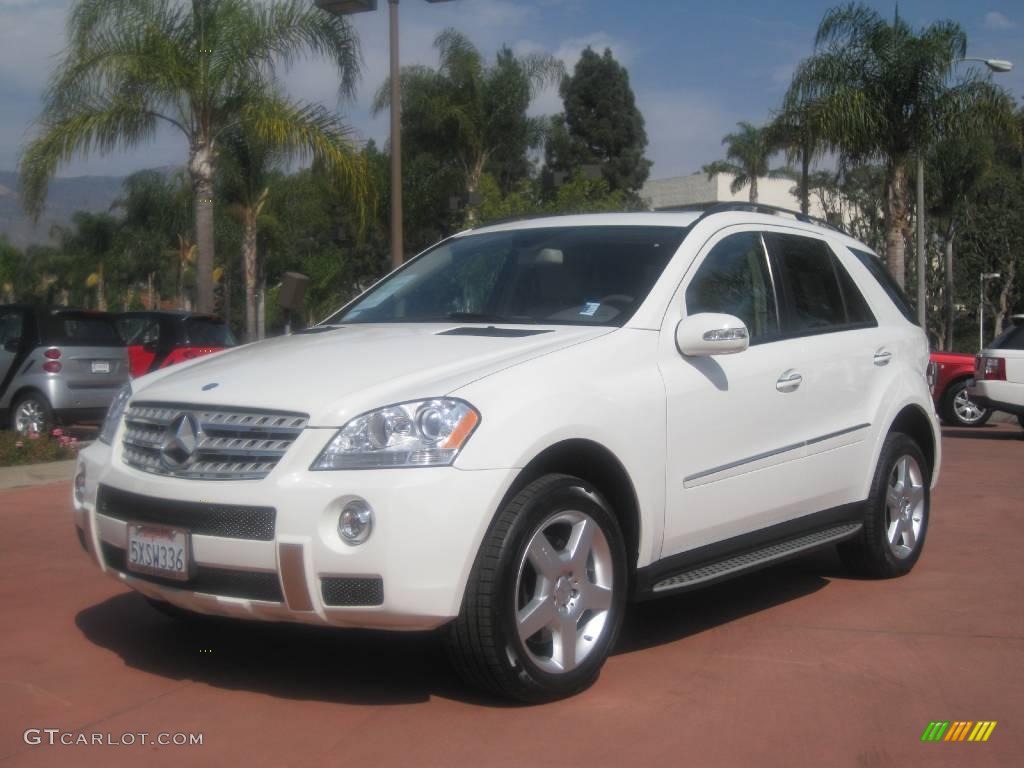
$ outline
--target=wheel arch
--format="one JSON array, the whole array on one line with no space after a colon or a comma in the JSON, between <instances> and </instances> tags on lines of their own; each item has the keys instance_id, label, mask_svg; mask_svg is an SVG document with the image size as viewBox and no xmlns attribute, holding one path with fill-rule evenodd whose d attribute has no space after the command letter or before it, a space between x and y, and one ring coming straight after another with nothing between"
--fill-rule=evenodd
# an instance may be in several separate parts
<instances>
[{"instance_id":1,"label":"wheel arch","mask_svg":"<svg viewBox=\"0 0 1024 768\"><path fill-rule=\"evenodd\" d=\"M932 422L927 413L918 404L908 404L899 411L891 423L886 433L899 432L906 434L918 444L924 454L929 466L929 473L934 474L936 466L937 448Z\"/></svg>"},{"instance_id":2,"label":"wheel arch","mask_svg":"<svg viewBox=\"0 0 1024 768\"><path fill-rule=\"evenodd\" d=\"M621 460L605 446L592 440L581 438L561 440L545 448L526 464L513 481L502 500L500 508L510 501L522 488L543 475L555 473L572 475L584 480L596 488L608 502L621 527L625 542L631 575L635 571L639 554L641 527L639 501L633 481Z\"/></svg>"}]
</instances>

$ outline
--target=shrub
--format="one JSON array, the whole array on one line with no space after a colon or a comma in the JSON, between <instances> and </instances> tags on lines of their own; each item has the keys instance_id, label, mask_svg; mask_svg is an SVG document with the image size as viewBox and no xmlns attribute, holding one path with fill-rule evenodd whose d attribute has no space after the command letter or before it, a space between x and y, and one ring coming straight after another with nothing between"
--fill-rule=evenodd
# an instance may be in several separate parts
<instances>
[{"instance_id":1,"label":"shrub","mask_svg":"<svg viewBox=\"0 0 1024 768\"><path fill-rule=\"evenodd\" d=\"M68 435L59 428L53 430L48 436L35 433L24 435L7 431L0 432L0 467L33 464L71 459L75 458L79 446L77 438Z\"/></svg>"}]
</instances>

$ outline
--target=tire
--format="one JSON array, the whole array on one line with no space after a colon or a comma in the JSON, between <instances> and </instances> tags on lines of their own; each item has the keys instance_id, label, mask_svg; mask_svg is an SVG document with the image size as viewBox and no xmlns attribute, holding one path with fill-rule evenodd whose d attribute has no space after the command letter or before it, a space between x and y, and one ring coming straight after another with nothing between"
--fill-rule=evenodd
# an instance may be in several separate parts
<instances>
[{"instance_id":1,"label":"tire","mask_svg":"<svg viewBox=\"0 0 1024 768\"><path fill-rule=\"evenodd\" d=\"M20 396L13 405L10 412L10 430L23 434L35 431L42 435L48 435L53 428L55 423L52 409L46 397L36 391L30 391ZM37 429L29 428L33 423Z\"/></svg>"},{"instance_id":2,"label":"tire","mask_svg":"<svg viewBox=\"0 0 1024 768\"><path fill-rule=\"evenodd\" d=\"M941 418L944 423L951 426L976 427L984 425L989 419L992 413L991 409L983 409L969 399L966 392L967 380L961 380L949 385L942 399Z\"/></svg>"},{"instance_id":3,"label":"tire","mask_svg":"<svg viewBox=\"0 0 1024 768\"><path fill-rule=\"evenodd\" d=\"M502 696L533 704L567 697L592 685L617 638L624 613L628 587L627 558L620 527L609 506L593 488L577 477L553 474L542 477L526 486L500 511L484 539L469 579L460 616L448 626L446 645L452 664L467 683ZM589 543L573 561L571 548L586 536ZM571 626L571 642L563 644L561 627Z\"/></svg>"},{"instance_id":4,"label":"tire","mask_svg":"<svg viewBox=\"0 0 1024 768\"><path fill-rule=\"evenodd\" d=\"M1017 417L1019 425L1023 428L1024 428L1024 414L1019 414Z\"/></svg>"},{"instance_id":5,"label":"tire","mask_svg":"<svg viewBox=\"0 0 1024 768\"><path fill-rule=\"evenodd\" d=\"M903 433L893 432L886 437L865 506L862 530L858 536L838 545L840 557L851 570L860 575L875 578L890 578L905 575L914 567L923 550L929 521L931 469L917 443ZM901 475L910 479L910 491L903 493Z\"/></svg>"}]
</instances>

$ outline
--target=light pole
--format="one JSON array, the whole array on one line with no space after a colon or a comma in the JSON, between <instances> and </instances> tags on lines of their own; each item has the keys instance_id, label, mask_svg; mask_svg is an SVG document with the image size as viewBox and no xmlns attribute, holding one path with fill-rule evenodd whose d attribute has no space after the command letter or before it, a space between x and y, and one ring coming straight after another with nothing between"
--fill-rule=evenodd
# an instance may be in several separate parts
<instances>
[{"instance_id":1,"label":"light pole","mask_svg":"<svg viewBox=\"0 0 1024 768\"><path fill-rule=\"evenodd\" d=\"M400 267L404 260L402 195L401 144L401 86L400 81L398 0L387 0L389 7L390 144L391 168L390 252L392 269ZM319 8L336 15L346 15L377 10L378 0L314 0ZM425 0L431 3L446 2L449 0Z\"/></svg>"},{"instance_id":2,"label":"light pole","mask_svg":"<svg viewBox=\"0 0 1024 768\"><path fill-rule=\"evenodd\" d=\"M917 311L918 321L922 329L926 330L926 266L925 243L924 160L924 149L919 147L917 161ZM974 57L964 57L954 62L957 64L965 62L981 62L993 73L1009 73L1013 68L1012 62L1006 60ZM947 304L952 302L951 292L952 275L946 275L947 300Z\"/></svg>"},{"instance_id":3,"label":"light pole","mask_svg":"<svg viewBox=\"0 0 1024 768\"><path fill-rule=\"evenodd\" d=\"M979 278L979 352L984 349L984 287L986 281L997 279L1001 277L1001 273L982 273Z\"/></svg>"}]
</instances>

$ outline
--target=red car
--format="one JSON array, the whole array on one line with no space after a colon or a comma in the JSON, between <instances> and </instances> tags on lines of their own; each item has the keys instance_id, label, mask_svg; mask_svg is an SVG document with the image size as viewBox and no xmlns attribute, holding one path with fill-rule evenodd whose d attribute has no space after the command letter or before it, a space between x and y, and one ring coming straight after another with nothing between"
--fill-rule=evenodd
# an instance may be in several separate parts
<instances>
[{"instance_id":1,"label":"red car","mask_svg":"<svg viewBox=\"0 0 1024 768\"><path fill-rule=\"evenodd\" d=\"M128 349L131 377L138 377L167 366L232 347L237 344L225 322L213 316L181 311L135 311L120 313L117 317L117 325Z\"/></svg>"},{"instance_id":2,"label":"red car","mask_svg":"<svg viewBox=\"0 0 1024 768\"><path fill-rule=\"evenodd\" d=\"M944 424L952 426L979 426L987 423L992 411L980 406L968 397L967 388L968 382L974 377L975 355L950 352L932 352L931 357L930 374L932 378L931 391L936 410Z\"/></svg>"}]
</instances>

